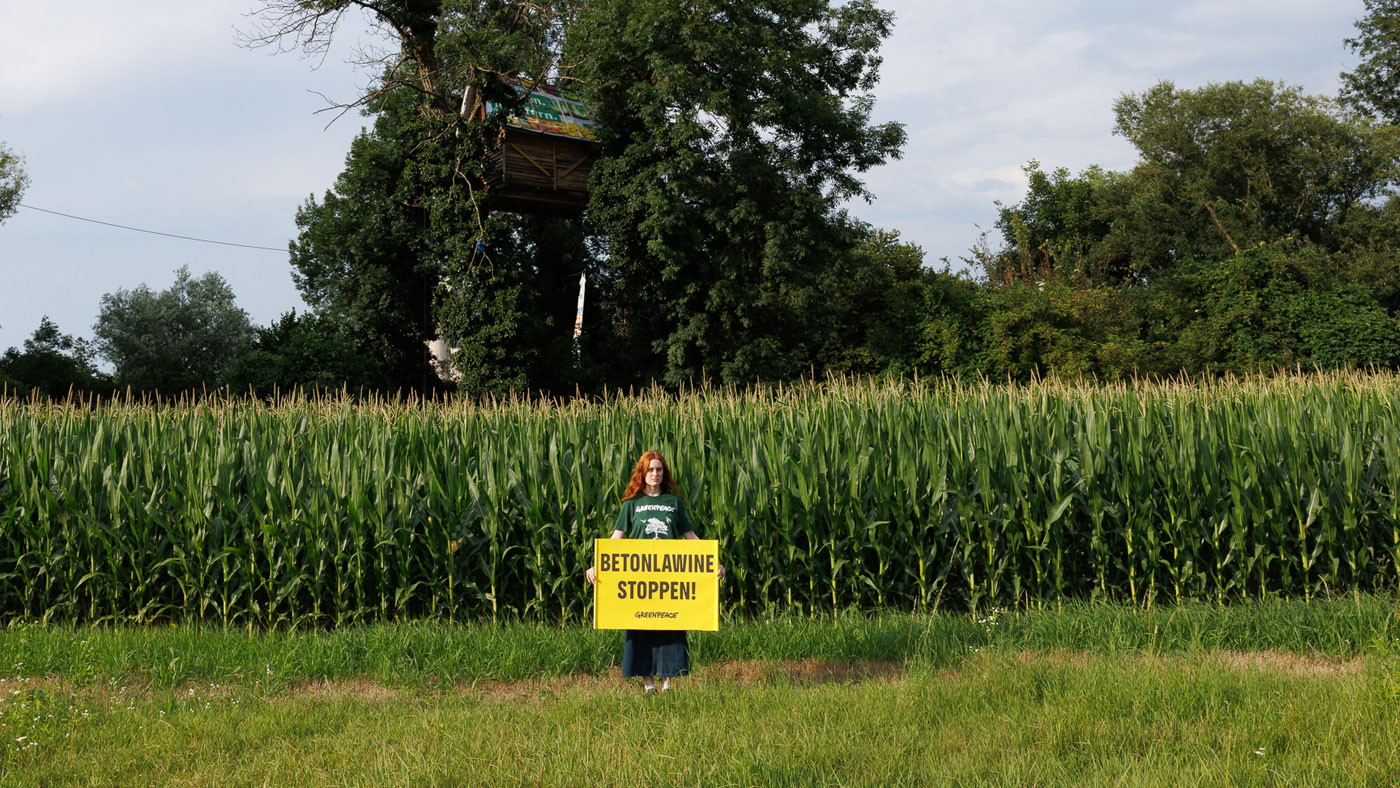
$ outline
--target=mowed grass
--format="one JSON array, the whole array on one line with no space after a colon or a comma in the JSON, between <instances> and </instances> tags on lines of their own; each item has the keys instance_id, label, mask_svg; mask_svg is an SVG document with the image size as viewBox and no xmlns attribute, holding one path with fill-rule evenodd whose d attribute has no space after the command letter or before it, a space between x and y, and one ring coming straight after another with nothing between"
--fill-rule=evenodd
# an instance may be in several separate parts
<instances>
[{"instance_id":1,"label":"mowed grass","mask_svg":"<svg viewBox=\"0 0 1400 788\"><path fill-rule=\"evenodd\" d=\"M647 697L616 673L618 634L533 626L458 627L393 626L310 633L159 629L11 629L0 638L0 786L72 785L349 786L552 785L1391 785L1400 783L1400 636L1393 597L1351 597L1307 604L1282 602L1226 607L1194 606L1148 611L1103 604L968 616L874 616L732 622L718 633L692 635L698 670L667 696ZM493 644L512 659L488 658Z\"/></svg>"}]
</instances>

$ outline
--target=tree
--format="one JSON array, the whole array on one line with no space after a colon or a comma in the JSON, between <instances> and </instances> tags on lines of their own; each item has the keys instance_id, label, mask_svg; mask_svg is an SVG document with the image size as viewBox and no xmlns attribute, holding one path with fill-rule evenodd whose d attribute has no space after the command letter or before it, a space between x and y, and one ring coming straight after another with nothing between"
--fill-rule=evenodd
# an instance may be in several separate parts
<instances>
[{"instance_id":1,"label":"tree","mask_svg":"<svg viewBox=\"0 0 1400 788\"><path fill-rule=\"evenodd\" d=\"M443 296L438 315L446 338L457 350L453 366L462 376L461 389L472 394L509 391L542 391L554 394L572 393L577 386L589 391L604 382L616 384L608 357L599 358L599 339L608 333L608 321L599 306L599 293L610 287L580 223L552 217L497 213L487 218L482 227L480 253L457 255L447 261L447 281L452 289ZM586 309L579 356L575 356L572 335L581 272L589 277L592 309Z\"/></svg>"},{"instance_id":2,"label":"tree","mask_svg":"<svg viewBox=\"0 0 1400 788\"><path fill-rule=\"evenodd\" d=\"M808 331L822 339L816 350L819 364L814 371L846 374L911 373L918 364L920 340L919 326L926 313L927 289L923 250L917 245L901 241L897 232L872 230L857 248L838 256L824 269L820 290L825 294L828 323L812 322Z\"/></svg>"},{"instance_id":3,"label":"tree","mask_svg":"<svg viewBox=\"0 0 1400 788\"><path fill-rule=\"evenodd\" d=\"M102 296L99 317L93 327L99 354L114 365L117 385L141 391L172 394L218 385L220 377L231 361L249 349L253 340L253 330L246 312L236 306L234 294L220 274L212 271L193 279L186 266L176 270L176 280L169 289L157 292L143 284L131 291L122 289Z\"/></svg>"},{"instance_id":4,"label":"tree","mask_svg":"<svg viewBox=\"0 0 1400 788\"><path fill-rule=\"evenodd\" d=\"M1188 91L1165 81L1140 94L1126 94L1115 103L1116 131L1137 147L1143 159L1128 176L1109 181L1104 196L1113 230L1105 239L1102 257L1127 259L1135 274L1149 276L1192 260L1221 260L1242 249L1291 237L1334 249L1337 229L1352 210L1389 191L1400 155L1395 131L1341 113L1330 99L1303 95L1298 89L1260 80L1214 84Z\"/></svg>"},{"instance_id":5,"label":"tree","mask_svg":"<svg viewBox=\"0 0 1400 788\"><path fill-rule=\"evenodd\" d=\"M321 202L311 201L297 214L301 233L292 250L298 286L313 308L337 321L386 372L389 387L436 387L423 343L441 333L458 351L452 359L466 392L570 388L581 381L565 329L571 325L579 273L592 267L582 234L562 220L497 213L484 183L485 152L494 143L507 111L481 112L487 98L508 109L520 102L500 75L521 76L532 82L557 72L556 62L572 2L426 2L410 0L375 2L273 0L264 4L262 42L292 41L315 52L328 43L341 16L351 8L366 9L397 44L380 62L380 79L353 103L375 117L373 128L356 140L337 185Z\"/></svg>"},{"instance_id":6,"label":"tree","mask_svg":"<svg viewBox=\"0 0 1400 788\"><path fill-rule=\"evenodd\" d=\"M434 125L421 117L416 94L401 89L378 100L374 127L355 140L334 188L319 201L309 200L296 216L301 232L291 248L295 282L312 308L345 331L384 374L383 389L434 388L442 385L429 365L425 344L440 332L459 351L452 357L464 391L475 394L516 389L572 390L579 381L569 338L580 271L597 272L578 222L482 210L466 196L471 190L454 188L460 150L433 142ZM596 328L596 310L588 315L590 328Z\"/></svg>"},{"instance_id":7,"label":"tree","mask_svg":"<svg viewBox=\"0 0 1400 788\"><path fill-rule=\"evenodd\" d=\"M1058 276L1036 282L1017 280L985 290L985 326L984 371L993 377L1024 379L1034 376L1092 377L1111 381L1151 371L1145 358L1147 347L1140 335L1138 311L1139 292L1131 288L1091 283L1084 279Z\"/></svg>"},{"instance_id":8,"label":"tree","mask_svg":"<svg viewBox=\"0 0 1400 788\"><path fill-rule=\"evenodd\" d=\"M353 337L346 334L325 317L292 311L284 314L270 325L259 329L251 349L233 360L223 373L223 382L232 393L252 393L265 398L299 389L305 391L379 391L383 389L384 376L371 359L360 352Z\"/></svg>"},{"instance_id":9,"label":"tree","mask_svg":"<svg viewBox=\"0 0 1400 788\"><path fill-rule=\"evenodd\" d=\"M438 278L430 319L410 323L406 309L389 309L397 335L422 342L436 326L459 351L453 358L468 392L559 388L581 382L639 383L662 377L675 384L709 371L726 380L793 377L811 368L818 345L803 329L826 308L818 288L824 265L859 245L863 231L837 208L844 199L864 194L855 174L896 155L904 133L897 124L869 125L879 43L889 31L890 16L864 0L831 7L827 0L709 0L689 6L654 2L442 2L323 0L265 2L263 40L322 46L347 8L368 8L394 37L397 49L383 64L383 78L356 102L377 115L372 139L392 142L393 157L372 165L388 176L337 192L342 204L307 205L297 257L307 293L332 292L335 278L352 290L396 286L419 293L418 279ZM517 99L501 75L575 85L590 96L607 133L583 230L568 221L497 213L483 185L483 156ZM569 331L579 273L588 273L591 294L580 364L574 365ZM413 276L356 276L388 259L410 266ZM376 246L357 226L383 236L388 227L404 228L389 247ZM488 97L506 108L492 115L476 111ZM351 159L369 156L367 142ZM420 240L407 238L412 221Z\"/></svg>"},{"instance_id":10,"label":"tree","mask_svg":"<svg viewBox=\"0 0 1400 788\"><path fill-rule=\"evenodd\" d=\"M1378 303L1391 313L1400 313L1400 200L1393 196L1381 204L1360 206L1351 211L1346 222L1339 227L1337 248L1330 260L1339 279L1363 288L1373 296Z\"/></svg>"},{"instance_id":11,"label":"tree","mask_svg":"<svg viewBox=\"0 0 1400 788\"><path fill-rule=\"evenodd\" d=\"M1070 373L1114 377L1126 374L1237 370L1294 363L1329 365L1386 361L1391 334L1384 314L1400 302L1400 271L1394 266L1400 214L1392 194L1400 154L1396 130L1341 111L1332 101L1264 80L1215 84L1187 91L1166 82L1116 101L1116 131L1137 146L1142 160L1128 173L1090 168L1075 178L1062 168L1046 174L1034 161L1027 168L1031 188L1022 202L1001 209L998 224L1006 246L976 254L986 273L985 367L994 374ZM1341 311L1329 335L1314 318L1323 303ZM1287 270L1312 271L1326 266L1329 276L1278 273ZM1373 344L1361 340L1356 328L1372 330ZM1272 249L1265 266L1258 248ZM1307 248L1307 256L1277 250ZM1317 290L1306 296L1293 290L1303 287Z\"/></svg>"},{"instance_id":12,"label":"tree","mask_svg":"<svg viewBox=\"0 0 1400 788\"><path fill-rule=\"evenodd\" d=\"M1357 21L1358 36L1344 41L1351 51L1360 55L1361 61L1354 71L1342 73L1341 102L1375 118L1383 119L1392 124L1400 123L1400 0L1365 0L1367 15Z\"/></svg>"},{"instance_id":13,"label":"tree","mask_svg":"<svg viewBox=\"0 0 1400 788\"><path fill-rule=\"evenodd\" d=\"M370 131L362 132L352 144L344 170L319 202L310 198L295 216L300 235L291 245L294 283L318 316L355 340L358 349L383 376L374 386L388 390L420 389L431 375L425 342L434 336L432 304L442 271L442 252L429 231L429 212L421 196L423 184L416 178L411 150L416 142L413 123L398 123L404 107L386 107Z\"/></svg>"},{"instance_id":14,"label":"tree","mask_svg":"<svg viewBox=\"0 0 1400 788\"><path fill-rule=\"evenodd\" d=\"M979 282L966 271L953 272L945 258L943 270L925 269L923 277L924 309L915 331L914 371L922 375L971 379L987 373L985 350L987 306L985 295L985 282Z\"/></svg>"},{"instance_id":15,"label":"tree","mask_svg":"<svg viewBox=\"0 0 1400 788\"><path fill-rule=\"evenodd\" d=\"M978 250L977 259L989 281L1002 284L1015 280L1036 282L1045 279L1053 272L1065 275L1079 274L1097 282L1123 282L1130 274L1122 259L1106 257L1102 242L1112 228L1109 209L1103 199L1117 175L1092 165L1077 177L1071 177L1067 169L1059 168L1050 173L1043 172L1038 162L1032 161L1023 168L1028 178L1028 193L1020 203L1005 207L999 201L997 227L1002 234L1004 246L1000 251Z\"/></svg>"},{"instance_id":16,"label":"tree","mask_svg":"<svg viewBox=\"0 0 1400 788\"><path fill-rule=\"evenodd\" d=\"M253 30L242 34L245 45L300 48L309 56L324 56L345 13L357 10L368 14L373 24L396 44L388 50L363 49L362 65L375 71L375 80L355 100L338 106L343 109L368 108L390 94L406 91L417 96L424 115L455 135L483 137L500 122L479 122L478 111L489 98L510 106L515 93L499 79L502 75L525 76L536 82L556 72L565 33L582 0L263 0L261 9L254 14ZM470 170L460 174L469 180Z\"/></svg>"},{"instance_id":17,"label":"tree","mask_svg":"<svg viewBox=\"0 0 1400 788\"><path fill-rule=\"evenodd\" d=\"M1304 244L1288 241L1245 249L1218 263L1196 265L1183 273L1190 301L1197 305L1193 318L1178 335L1185 357L1195 363L1188 371L1243 372L1265 368L1331 368L1369 365L1391 366L1400 361L1400 321L1386 311L1364 288L1337 277L1335 265L1321 249Z\"/></svg>"},{"instance_id":18,"label":"tree","mask_svg":"<svg viewBox=\"0 0 1400 788\"><path fill-rule=\"evenodd\" d=\"M85 340L61 333L57 325L45 315L32 336L23 342L23 350L11 347L0 359L0 378L12 393L22 397L34 392L53 399L63 399L71 394L94 393L109 393L112 382L93 365L93 349Z\"/></svg>"},{"instance_id":19,"label":"tree","mask_svg":"<svg viewBox=\"0 0 1400 788\"><path fill-rule=\"evenodd\" d=\"M833 5L826 0L705 0L686 4L623 0L585 5L569 33L565 61L579 64L570 72L593 103L604 150L593 171L589 221L606 242L607 262L615 277L616 352L637 379L662 379L672 386L707 374L725 381L782 380L805 373L819 356L807 327L828 308L820 287L825 266L858 246L864 233L838 207L844 199L866 196L857 174L898 155L905 133L898 123L870 124L871 92L878 77L878 46L889 33L892 17L866 0Z\"/></svg>"},{"instance_id":20,"label":"tree","mask_svg":"<svg viewBox=\"0 0 1400 788\"><path fill-rule=\"evenodd\" d=\"M0 141L0 223L16 212L23 193L28 184L28 177L24 169L24 158Z\"/></svg>"}]
</instances>

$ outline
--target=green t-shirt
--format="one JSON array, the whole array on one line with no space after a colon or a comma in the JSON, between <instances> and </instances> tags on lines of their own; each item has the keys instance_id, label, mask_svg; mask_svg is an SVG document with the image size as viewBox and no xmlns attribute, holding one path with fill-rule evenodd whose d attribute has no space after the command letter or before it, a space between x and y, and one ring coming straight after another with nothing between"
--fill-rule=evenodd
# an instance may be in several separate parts
<instances>
[{"instance_id":1,"label":"green t-shirt","mask_svg":"<svg viewBox=\"0 0 1400 788\"><path fill-rule=\"evenodd\" d=\"M634 498L624 501L614 529L622 531L627 539L653 539L682 538L686 532L697 530L689 514L685 503L676 494L666 493L653 497L643 493Z\"/></svg>"}]
</instances>

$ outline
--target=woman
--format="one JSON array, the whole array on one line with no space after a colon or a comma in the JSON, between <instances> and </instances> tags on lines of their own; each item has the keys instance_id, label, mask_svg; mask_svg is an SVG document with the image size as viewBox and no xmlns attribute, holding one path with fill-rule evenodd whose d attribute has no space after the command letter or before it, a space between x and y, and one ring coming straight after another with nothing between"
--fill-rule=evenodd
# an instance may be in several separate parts
<instances>
[{"instance_id":1,"label":"woman","mask_svg":"<svg viewBox=\"0 0 1400 788\"><path fill-rule=\"evenodd\" d=\"M685 502L680 498L666 462L657 451L650 450L643 453L635 465L622 498L622 506L611 538L654 539L678 538L698 539ZM690 670L686 632L661 630L625 630L622 672L624 677L643 676L645 694L656 692L655 677L660 676L663 680L661 691L669 691L671 678L688 674ZM589 567L584 575L590 584L596 583L595 568ZM726 570L720 564L716 573L723 579Z\"/></svg>"}]
</instances>

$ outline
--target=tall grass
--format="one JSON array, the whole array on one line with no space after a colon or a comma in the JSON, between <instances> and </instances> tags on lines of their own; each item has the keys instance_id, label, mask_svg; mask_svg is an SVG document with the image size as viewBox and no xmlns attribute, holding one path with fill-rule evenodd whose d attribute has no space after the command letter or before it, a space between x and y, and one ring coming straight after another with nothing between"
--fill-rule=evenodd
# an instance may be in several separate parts
<instances>
[{"instance_id":1,"label":"tall grass","mask_svg":"<svg viewBox=\"0 0 1400 788\"><path fill-rule=\"evenodd\" d=\"M725 607L745 613L807 613L852 609L973 609L1099 598L1139 603L1233 600L1396 588L1400 541L1400 382L1394 375L1332 375L1205 384L1003 386L841 381L743 393L722 390L558 402L356 404L347 400L290 398L274 406L227 399L161 406L132 402L91 407L0 401L0 615L12 619L73 622L188 620L255 626L331 625L404 619L581 621L590 596L582 577L594 537L610 532L627 471L643 449L658 448L669 458L705 534L721 541Z\"/></svg>"}]
</instances>

